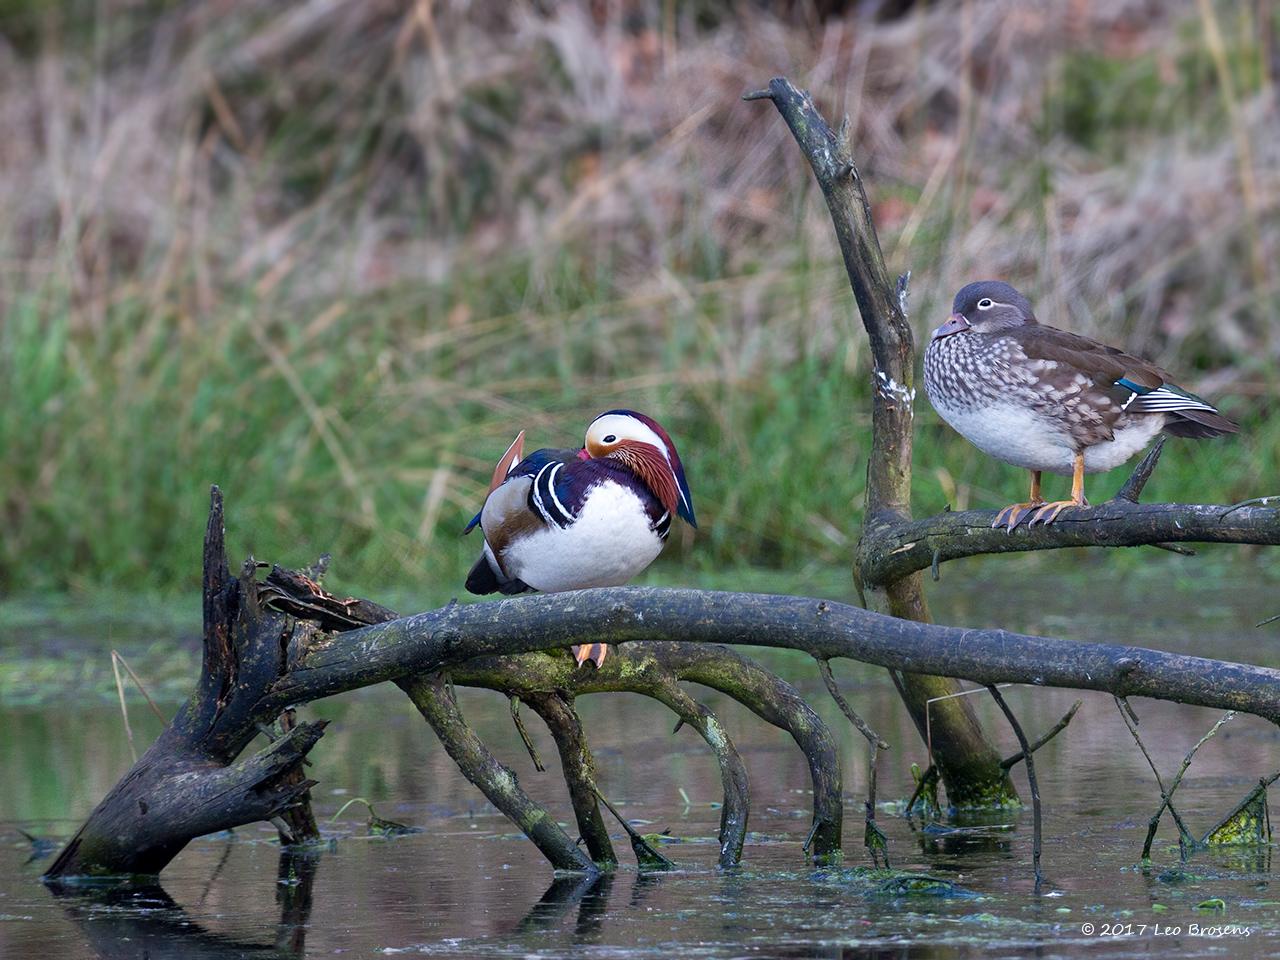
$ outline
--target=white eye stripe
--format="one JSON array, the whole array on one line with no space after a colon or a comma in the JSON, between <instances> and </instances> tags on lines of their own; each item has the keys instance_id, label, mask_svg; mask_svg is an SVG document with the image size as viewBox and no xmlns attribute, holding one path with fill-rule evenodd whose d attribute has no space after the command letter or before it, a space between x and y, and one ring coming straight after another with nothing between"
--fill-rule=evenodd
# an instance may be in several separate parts
<instances>
[{"instance_id":1,"label":"white eye stripe","mask_svg":"<svg viewBox=\"0 0 1280 960\"><path fill-rule=\"evenodd\" d=\"M978 309L983 310L990 309L993 305L993 301L989 298L984 298L977 303Z\"/></svg>"}]
</instances>

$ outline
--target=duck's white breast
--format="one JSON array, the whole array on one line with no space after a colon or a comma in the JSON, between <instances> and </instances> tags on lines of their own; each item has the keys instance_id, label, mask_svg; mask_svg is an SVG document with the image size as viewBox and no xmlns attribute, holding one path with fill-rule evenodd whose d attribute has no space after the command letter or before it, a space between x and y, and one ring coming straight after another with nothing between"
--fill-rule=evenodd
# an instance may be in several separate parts
<instances>
[{"instance_id":1,"label":"duck's white breast","mask_svg":"<svg viewBox=\"0 0 1280 960\"><path fill-rule=\"evenodd\" d=\"M1073 451L1066 433L1051 424L1045 423L1029 409L1011 404L996 403L988 406L961 408L934 404L939 413L955 430L988 455L1026 469L1071 474Z\"/></svg>"},{"instance_id":2,"label":"duck's white breast","mask_svg":"<svg viewBox=\"0 0 1280 960\"><path fill-rule=\"evenodd\" d=\"M508 573L539 591L550 592L621 585L645 569L661 552L663 542L653 530L642 501L632 490L612 481L604 481L592 489L577 520L566 528L546 527L511 544L504 553L503 564Z\"/></svg>"},{"instance_id":3,"label":"duck's white breast","mask_svg":"<svg viewBox=\"0 0 1280 960\"><path fill-rule=\"evenodd\" d=\"M1028 470L1037 470L1068 476L1073 472L1074 447L1068 434L1053 422L1043 419L1027 408L1006 404L964 409L934 404L942 418L967 439L988 455ZM1163 418L1156 416L1125 418L1115 429L1113 440L1092 445L1085 450L1085 472L1092 473L1107 471L1126 462L1146 447L1163 426Z\"/></svg>"}]
</instances>

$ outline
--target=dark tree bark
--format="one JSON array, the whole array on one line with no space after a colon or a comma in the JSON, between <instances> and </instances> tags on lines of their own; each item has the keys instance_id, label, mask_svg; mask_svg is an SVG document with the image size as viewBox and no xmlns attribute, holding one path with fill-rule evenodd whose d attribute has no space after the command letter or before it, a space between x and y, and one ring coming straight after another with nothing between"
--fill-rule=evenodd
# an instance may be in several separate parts
<instances>
[{"instance_id":1,"label":"dark tree bark","mask_svg":"<svg viewBox=\"0 0 1280 960\"><path fill-rule=\"evenodd\" d=\"M288 705L268 706L270 687L317 634L315 627L261 605L250 562L239 579L231 577L225 557L222 496L214 487L204 547L204 654L198 688L157 740L95 809L89 820L61 852L46 875L52 878L89 874L157 874L194 837L276 817L301 803L312 783L300 775L302 760L323 734L326 722L299 723L255 755L237 761L244 748Z\"/></svg>"}]
</instances>

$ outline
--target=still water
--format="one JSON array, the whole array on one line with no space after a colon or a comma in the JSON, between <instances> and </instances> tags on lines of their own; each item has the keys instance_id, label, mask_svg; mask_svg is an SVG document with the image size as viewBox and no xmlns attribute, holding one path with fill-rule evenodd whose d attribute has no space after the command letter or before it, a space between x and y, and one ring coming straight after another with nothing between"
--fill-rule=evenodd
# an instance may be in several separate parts
<instances>
[{"instance_id":1,"label":"still water","mask_svg":"<svg viewBox=\"0 0 1280 960\"><path fill-rule=\"evenodd\" d=\"M847 803L845 865L812 869L800 850L809 826L811 796L805 761L790 739L719 694L698 692L728 727L751 773L751 830L740 870L715 869L720 776L702 742L653 701L627 694L597 695L580 700L605 793L642 832L671 834L663 850L680 868L665 874L637 874L621 830L614 833L623 868L596 882L559 878L460 775L401 693L388 686L309 705L305 714L335 721L314 753L315 805L331 845L301 857L282 856L269 826L196 840L162 875L163 888L55 897L37 879L62 840L132 762L111 672L110 650L120 651L169 713L189 685L197 663L195 608L141 618L124 603L56 609L11 603L0 609L0 957L470 956L902 957L1272 956L1280 952L1280 895L1267 846L1199 852L1180 870L1173 825L1162 826L1150 871L1135 865L1160 792L1109 697L1083 692L1084 705L1068 730L1036 755L1045 807L1044 896L1032 895L1030 809L924 826L906 820L891 803L911 793L910 763L927 764L926 752L883 671L845 662L836 666L845 694L893 746L881 759L878 822L888 835L893 867L952 881L911 895L886 889L859 844L867 777L865 744L832 705L810 660L784 652L757 651L764 663L797 685L836 731L842 746ZM950 564L930 593L938 621L1119 642L1280 666L1280 624L1253 626L1275 610L1279 577L1262 554L1221 551L1191 561L1152 552L1124 557L1078 554ZM1280 730L1261 721L1238 716L1201 750L1175 800L1192 833L1202 834L1280 762ZM550 739L531 716L529 726L549 772L537 774L514 732L505 699L488 692L458 691L465 715L531 794L564 820L571 818ZM1213 711L1137 700L1142 731L1167 783L1192 745L1220 716ZM1032 737L1053 724L1078 696L1074 692L1009 687L1005 695ZM781 579L761 573L714 585L849 598L838 575ZM396 839L368 835L363 804L341 805L359 796L380 815L422 829ZM137 694L129 696L130 726L141 750L162 724ZM1006 753L1017 746L994 705L980 694L974 707Z\"/></svg>"}]
</instances>

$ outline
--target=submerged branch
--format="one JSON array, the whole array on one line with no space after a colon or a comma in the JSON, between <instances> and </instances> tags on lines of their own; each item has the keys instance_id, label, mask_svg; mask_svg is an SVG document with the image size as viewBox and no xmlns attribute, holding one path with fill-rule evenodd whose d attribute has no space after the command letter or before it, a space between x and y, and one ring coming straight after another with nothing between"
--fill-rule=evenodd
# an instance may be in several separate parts
<instances>
[{"instance_id":1,"label":"submerged branch","mask_svg":"<svg viewBox=\"0 0 1280 960\"><path fill-rule=\"evenodd\" d=\"M1015 715L995 685L988 685L987 689L1008 721L1019 743L1024 760L1033 804L1033 868L1035 879L1035 892L1039 893L1044 880L1041 868L1042 830L1042 816L1041 801L1035 768L1034 751Z\"/></svg>"},{"instance_id":2,"label":"submerged branch","mask_svg":"<svg viewBox=\"0 0 1280 960\"><path fill-rule=\"evenodd\" d=\"M490 802L517 825L556 869L592 872L596 869L592 861L558 825L553 817L522 790L514 773L493 756L463 718L446 678L440 673L405 679L400 685L435 732L451 757L470 781L480 788Z\"/></svg>"}]
</instances>

